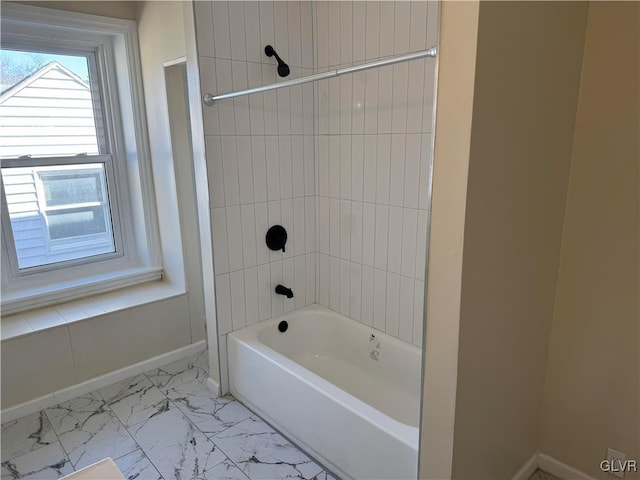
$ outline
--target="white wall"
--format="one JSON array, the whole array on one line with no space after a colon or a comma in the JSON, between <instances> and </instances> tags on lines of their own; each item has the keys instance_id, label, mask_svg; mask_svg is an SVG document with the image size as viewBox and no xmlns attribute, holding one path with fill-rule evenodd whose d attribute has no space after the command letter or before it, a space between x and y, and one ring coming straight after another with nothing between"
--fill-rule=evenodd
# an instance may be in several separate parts
<instances>
[{"instance_id":1,"label":"white wall","mask_svg":"<svg viewBox=\"0 0 640 480\"><path fill-rule=\"evenodd\" d=\"M315 183L313 137L313 88L296 87L219 102L212 107L203 107L204 127L209 180L217 307L217 324L222 360L225 356L226 334L232 331L296 308L315 302ZM311 7L309 2L195 2L201 88L203 93L222 93L276 82L275 60L264 55L264 46L270 43L291 67L291 78L313 73ZM282 224L289 231L285 253L269 251L264 241L269 225ZM273 292L279 282L293 289L294 299L287 299ZM226 365L222 365L222 387L225 392Z\"/></svg>"},{"instance_id":2,"label":"white wall","mask_svg":"<svg viewBox=\"0 0 640 480\"><path fill-rule=\"evenodd\" d=\"M468 175L463 258L453 473L456 478L490 479L509 478L537 451L547 348L552 319L570 160L580 79L587 7L585 2L480 2L469 168Z\"/></svg>"},{"instance_id":3,"label":"white wall","mask_svg":"<svg viewBox=\"0 0 640 480\"><path fill-rule=\"evenodd\" d=\"M633 458L637 453L638 362L637 243L637 102L629 102L637 92L637 17L637 8L597 4L599 16L588 21L586 2L445 2L443 7L428 295L420 478L509 478L539 450L596 476L607 446L620 445ZM607 376L607 365L625 372L615 378L620 391L614 395L601 385L614 383ZM623 341L611 331L612 324L626 332ZM594 228L594 217L606 222L607 229ZM593 253L607 251L601 266ZM606 92L614 80L616 92ZM610 415L601 414L614 405Z\"/></svg>"},{"instance_id":4,"label":"white wall","mask_svg":"<svg viewBox=\"0 0 640 480\"><path fill-rule=\"evenodd\" d=\"M429 244L428 285L425 305L426 329L422 371L423 379L421 429L419 460L419 478L440 479L451 478L453 456L459 331L467 181L471 135L479 6L481 2L458 2L444 1L442 5L438 51L438 78L432 201Z\"/></svg>"},{"instance_id":5,"label":"white wall","mask_svg":"<svg viewBox=\"0 0 640 480\"><path fill-rule=\"evenodd\" d=\"M185 282L185 286L191 293L189 302L191 325L200 339L204 337L204 309L202 293L202 276L198 267L199 263L198 234L196 220L197 216L194 201L195 192L193 174L193 159L186 155L174 159L172 147L164 63L186 56L185 33L183 10L183 2L138 2L136 6L143 80L145 92L147 119L161 234L165 269L173 282ZM180 228L175 227L178 220ZM185 263L191 267L187 270Z\"/></svg>"},{"instance_id":6,"label":"white wall","mask_svg":"<svg viewBox=\"0 0 640 480\"><path fill-rule=\"evenodd\" d=\"M418 346L422 343L425 267L430 186L435 59L425 59L356 73L316 83L316 146L318 181L318 303ZM343 2L314 2L314 17L316 73L390 56L423 50L436 45L439 2Z\"/></svg>"},{"instance_id":7,"label":"white wall","mask_svg":"<svg viewBox=\"0 0 640 480\"><path fill-rule=\"evenodd\" d=\"M105 312L86 320L48 329L2 342L2 409L87 381L104 373L116 370L187 345L201 339L191 335L188 317L187 294L176 297L116 312ZM28 319L36 325L43 320L36 314L30 314ZM87 306L95 312L100 311L98 305Z\"/></svg>"},{"instance_id":8,"label":"white wall","mask_svg":"<svg viewBox=\"0 0 640 480\"><path fill-rule=\"evenodd\" d=\"M638 141L640 93L640 5L636 2L589 2L581 82L571 163L553 322L550 337L539 445L540 450L597 478L612 478L600 470L599 465L609 447L625 453L628 459L640 460L640 346L639 264L640 240L639 187L640 145ZM639 479L640 472L628 472L624 478Z\"/></svg>"}]
</instances>

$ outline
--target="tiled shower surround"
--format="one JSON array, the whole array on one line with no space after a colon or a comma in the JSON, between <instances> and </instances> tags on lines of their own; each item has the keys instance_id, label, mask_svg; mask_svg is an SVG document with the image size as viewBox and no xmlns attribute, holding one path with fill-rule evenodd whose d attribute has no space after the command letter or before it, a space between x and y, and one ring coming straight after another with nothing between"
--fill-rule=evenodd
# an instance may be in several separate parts
<instances>
[{"instance_id":1,"label":"tiled shower surround","mask_svg":"<svg viewBox=\"0 0 640 480\"><path fill-rule=\"evenodd\" d=\"M308 304L316 303L316 254L314 127L313 85L222 101L203 109L207 159L209 174L218 328L221 355L222 387L226 391L226 334L230 332ZM220 93L276 82L276 70L272 61L264 53L264 47L271 43L291 67L291 77L313 74L311 4L295 2L203 2L194 2L197 27L197 37L202 91ZM269 225L282 224L287 229L289 238L284 252L271 252L264 242ZM279 282L293 289L295 298L287 299L272 292Z\"/></svg>"},{"instance_id":2,"label":"tiled shower surround","mask_svg":"<svg viewBox=\"0 0 640 480\"><path fill-rule=\"evenodd\" d=\"M422 339L423 307L435 59L424 59L308 84L225 100L203 109L209 177L217 301L218 333L220 337L224 389L226 333L316 302L419 346ZM264 54L264 47L270 43L292 69L288 79L428 48L436 44L438 2L240 2L204 1L195 3L202 92L223 93L282 81L276 74L275 61ZM270 251L263 240L269 226L280 223L286 227L290 237L284 253ZM290 300L272 293L278 282L292 288L295 297Z\"/></svg>"}]
</instances>

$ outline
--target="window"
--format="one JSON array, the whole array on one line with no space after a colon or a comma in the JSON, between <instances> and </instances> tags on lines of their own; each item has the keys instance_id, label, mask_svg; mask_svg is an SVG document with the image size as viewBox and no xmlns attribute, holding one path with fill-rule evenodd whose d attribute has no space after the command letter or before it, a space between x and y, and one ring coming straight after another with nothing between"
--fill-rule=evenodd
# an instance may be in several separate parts
<instances>
[{"instance_id":1,"label":"window","mask_svg":"<svg viewBox=\"0 0 640 480\"><path fill-rule=\"evenodd\" d=\"M18 266L20 270L74 260L115 253L116 251L104 164L96 163L2 168L2 174L13 241L10 247L14 248Z\"/></svg>"},{"instance_id":2,"label":"window","mask_svg":"<svg viewBox=\"0 0 640 480\"><path fill-rule=\"evenodd\" d=\"M0 112L2 124L0 157L4 160L2 169L5 197L13 239L8 245L11 258L15 257L19 271L81 259L97 259L101 256L120 252L121 240L116 241L111 212L115 203L113 177L105 173L114 169L105 132L109 130L102 115L102 98L100 84L89 72L98 72L94 53L89 51L86 56L52 54L40 49L35 51L0 48L0 80L3 89L0 95ZM73 156L73 163L64 162L68 156Z\"/></svg>"},{"instance_id":3,"label":"window","mask_svg":"<svg viewBox=\"0 0 640 480\"><path fill-rule=\"evenodd\" d=\"M138 99L140 83L130 72L140 71L136 64L135 25L131 22L15 5L3 6L0 57L0 145L2 200L2 301L3 313L89 294L160 277L150 180L143 117Z\"/></svg>"}]
</instances>

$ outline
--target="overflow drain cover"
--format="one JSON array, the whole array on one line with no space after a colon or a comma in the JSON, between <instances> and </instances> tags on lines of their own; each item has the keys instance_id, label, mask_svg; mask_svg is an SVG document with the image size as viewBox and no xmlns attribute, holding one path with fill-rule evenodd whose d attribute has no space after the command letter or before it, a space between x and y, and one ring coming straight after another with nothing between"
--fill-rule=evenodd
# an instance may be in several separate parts
<instances>
[{"instance_id":1,"label":"overflow drain cover","mask_svg":"<svg viewBox=\"0 0 640 480\"><path fill-rule=\"evenodd\" d=\"M278 325L278 330L283 333L287 331L288 327L288 322L286 321L280 321Z\"/></svg>"}]
</instances>

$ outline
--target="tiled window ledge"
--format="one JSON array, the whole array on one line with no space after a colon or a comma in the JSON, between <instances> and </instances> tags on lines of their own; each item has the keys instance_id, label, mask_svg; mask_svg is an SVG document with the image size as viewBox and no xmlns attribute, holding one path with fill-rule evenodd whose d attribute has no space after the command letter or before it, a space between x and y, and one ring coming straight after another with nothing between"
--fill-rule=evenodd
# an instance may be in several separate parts
<instances>
[{"instance_id":1,"label":"tiled window ledge","mask_svg":"<svg viewBox=\"0 0 640 480\"><path fill-rule=\"evenodd\" d=\"M31 310L2 317L0 332L2 341L11 339L48 329L93 318L102 315L146 304L181 295L185 293L184 289L166 281L155 281L77 300Z\"/></svg>"}]
</instances>

